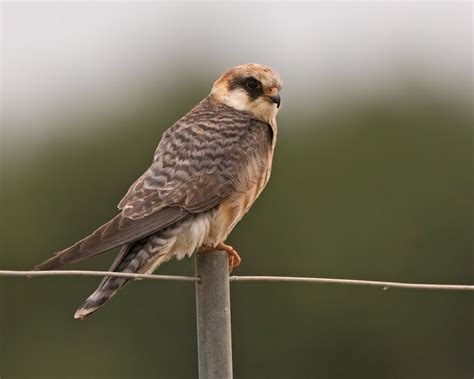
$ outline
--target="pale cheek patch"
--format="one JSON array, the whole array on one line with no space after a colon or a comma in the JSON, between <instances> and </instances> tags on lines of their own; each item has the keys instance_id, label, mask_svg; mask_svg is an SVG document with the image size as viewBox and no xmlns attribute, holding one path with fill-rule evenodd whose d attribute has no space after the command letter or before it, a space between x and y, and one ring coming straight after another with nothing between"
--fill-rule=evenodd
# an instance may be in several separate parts
<instances>
[{"instance_id":1,"label":"pale cheek patch","mask_svg":"<svg viewBox=\"0 0 474 379\"><path fill-rule=\"evenodd\" d=\"M249 106L249 99L247 94L244 90L240 89L236 90L235 90L228 92L228 93L223 100L224 103L229 106L235 109L239 110L244 111L248 110Z\"/></svg>"},{"instance_id":2,"label":"pale cheek patch","mask_svg":"<svg viewBox=\"0 0 474 379\"><path fill-rule=\"evenodd\" d=\"M245 91L241 89L236 89L224 94L219 94L218 99L220 101L226 105L238 110L248 112L254 115L258 119L273 125L275 121L278 110L275 104L273 104L263 98L258 98L254 100L250 99Z\"/></svg>"}]
</instances>

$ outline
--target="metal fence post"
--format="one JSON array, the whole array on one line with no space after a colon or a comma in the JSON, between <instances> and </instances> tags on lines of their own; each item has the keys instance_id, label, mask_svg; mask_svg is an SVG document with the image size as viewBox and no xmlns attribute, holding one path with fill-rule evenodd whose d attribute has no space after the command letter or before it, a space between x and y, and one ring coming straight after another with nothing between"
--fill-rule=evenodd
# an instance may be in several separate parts
<instances>
[{"instance_id":1,"label":"metal fence post","mask_svg":"<svg viewBox=\"0 0 474 379\"><path fill-rule=\"evenodd\" d=\"M196 275L200 277L200 281L196 283L197 338L198 342L199 379L232 379L231 317L228 260L227 252L220 251L213 252L197 253L195 258L196 266Z\"/></svg>"}]
</instances>

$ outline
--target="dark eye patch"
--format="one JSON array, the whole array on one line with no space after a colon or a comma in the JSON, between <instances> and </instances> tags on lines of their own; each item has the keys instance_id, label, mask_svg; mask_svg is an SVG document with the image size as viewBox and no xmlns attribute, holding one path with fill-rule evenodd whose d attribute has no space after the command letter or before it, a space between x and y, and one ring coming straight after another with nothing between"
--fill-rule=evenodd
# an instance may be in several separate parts
<instances>
[{"instance_id":1,"label":"dark eye patch","mask_svg":"<svg viewBox=\"0 0 474 379\"><path fill-rule=\"evenodd\" d=\"M254 78L255 77L238 77L233 79L229 84L229 91L237 88L241 88L245 90L248 94L251 99L254 100L263 95L263 90L261 82Z\"/></svg>"}]
</instances>

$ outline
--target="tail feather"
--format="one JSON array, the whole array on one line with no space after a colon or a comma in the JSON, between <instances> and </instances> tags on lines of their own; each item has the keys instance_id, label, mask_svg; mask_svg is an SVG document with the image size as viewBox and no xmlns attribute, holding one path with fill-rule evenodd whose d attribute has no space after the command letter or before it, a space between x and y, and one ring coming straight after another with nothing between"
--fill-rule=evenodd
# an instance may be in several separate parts
<instances>
[{"instance_id":1,"label":"tail feather","mask_svg":"<svg viewBox=\"0 0 474 379\"><path fill-rule=\"evenodd\" d=\"M84 301L84 302L76 311L74 315L74 319L83 319L97 310L101 307L117 293L119 289L123 287L130 279L124 278L120 278L117 277L109 279L100 287Z\"/></svg>"},{"instance_id":2,"label":"tail feather","mask_svg":"<svg viewBox=\"0 0 474 379\"><path fill-rule=\"evenodd\" d=\"M138 241L123 247L109 270L109 271L131 273L141 273L145 272L152 266L155 268L164 261L170 258L161 255L163 249L169 244L159 245L152 243L160 237L152 236ZM83 319L102 307L107 302L124 286L133 279L128 278L114 277L109 277L104 278L97 288L84 302L76 311L74 317L76 319Z\"/></svg>"}]
</instances>

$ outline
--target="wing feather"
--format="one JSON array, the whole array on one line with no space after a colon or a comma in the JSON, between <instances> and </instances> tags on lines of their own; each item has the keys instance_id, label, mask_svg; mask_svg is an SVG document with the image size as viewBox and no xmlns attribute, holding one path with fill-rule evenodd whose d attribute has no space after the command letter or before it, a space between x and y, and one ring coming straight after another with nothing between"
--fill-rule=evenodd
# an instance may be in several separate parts
<instances>
[{"instance_id":1,"label":"wing feather","mask_svg":"<svg viewBox=\"0 0 474 379\"><path fill-rule=\"evenodd\" d=\"M134 220L119 214L114 218L100 227L91 234L70 247L59 252L46 261L35 267L36 270L50 270L55 269L65 264L73 263L88 257L97 255L112 249L140 239L181 220L190 213L180 207L169 207L161 210L155 214L139 219Z\"/></svg>"},{"instance_id":2,"label":"wing feather","mask_svg":"<svg viewBox=\"0 0 474 379\"><path fill-rule=\"evenodd\" d=\"M165 132L157 149L151 166L131 187L119 204L125 216L134 219L139 219L168 206L180 206L193 213L203 212L218 205L235 190L235 183L242 167L246 165L253 150L258 149L257 143L268 143L257 139L263 133L267 135L269 126L252 119L248 113L236 110L207 98L195 108Z\"/></svg>"},{"instance_id":3,"label":"wing feather","mask_svg":"<svg viewBox=\"0 0 474 379\"><path fill-rule=\"evenodd\" d=\"M234 192L245 190L239 181L239 175L249 163L252 156L259 152L266 153L271 146L273 137L270 126L262 122L252 119L248 113L236 110L219 103L208 97L165 132L155 153L152 165L131 187L117 207L123 211L90 235L36 267L36 269L52 269L93 256L140 239L181 220L193 213L200 213L213 209Z\"/></svg>"}]
</instances>

